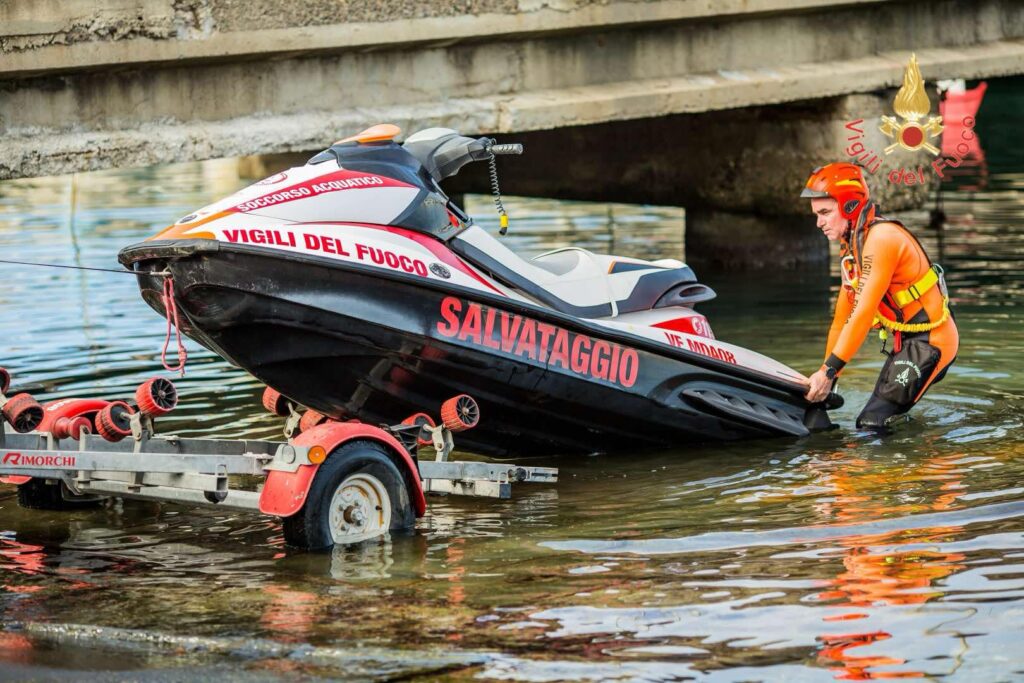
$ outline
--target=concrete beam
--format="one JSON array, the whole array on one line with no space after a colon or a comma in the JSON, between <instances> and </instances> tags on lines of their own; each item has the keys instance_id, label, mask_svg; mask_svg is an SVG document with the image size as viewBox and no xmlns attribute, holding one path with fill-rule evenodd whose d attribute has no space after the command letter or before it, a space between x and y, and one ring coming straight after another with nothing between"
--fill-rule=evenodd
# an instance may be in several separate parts
<instances>
[{"instance_id":1,"label":"concrete beam","mask_svg":"<svg viewBox=\"0 0 1024 683\"><path fill-rule=\"evenodd\" d=\"M176 29L181 20L180 9L176 9L169 0L103 0L102 4L91 0L8 0L0 5L0 76L16 72L21 64L27 65L30 71L47 70L59 52L72 57L71 52L61 47L88 42L98 45L126 44L138 39L168 40L177 37Z\"/></svg>"},{"instance_id":2,"label":"concrete beam","mask_svg":"<svg viewBox=\"0 0 1024 683\"><path fill-rule=\"evenodd\" d=\"M467 134L504 134L582 126L612 121L646 119L682 113L699 113L831 97L846 92L871 92L896 86L901 80L907 57L905 53L773 70L744 70L704 74L675 79L652 79L572 89L474 98L451 98L444 101L287 114L238 116L225 120L160 121L154 120L132 121L122 129L57 131L63 113L54 109L48 126L9 131L0 152L0 179L231 156L321 149L337 139L378 122L393 122L408 132L431 126L449 126ZM924 50L917 56L927 80L956 77L975 78L1024 73L1024 41L1004 41L960 50ZM130 102L146 102L146 92L132 94L132 86L99 95L100 100L127 95ZM31 104L0 101L0 120L9 120L6 110ZM245 100L240 87L222 96ZM62 108L78 108L81 102L72 96ZM186 98L189 90L184 86L179 91Z\"/></svg>"},{"instance_id":3,"label":"concrete beam","mask_svg":"<svg viewBox=\"0 0 1024 683\"><path fill-rule=\"evenodd\" d=\"M868 57L771 68L724 70L669 79L649 79L525 93L508 99L500 107L494 131L524 131L592 124L604 121L625 120L680 113L695 113L823 98L847 94L875 92L900 85L909 55L907 51L888 51ZM989 43L958 49L921 49L917 54L923 77L928 81L954 78L975 79L1024 73L1024 39Z\"/></svg>"},{"instance_id":4,"label":"concrete beam","mask_svg":"<svg viewBox=\"0 0 1024 683\"><path fill-rule=\"evenodd\" d=\"M686 0L612 2L605 4L527 0L478 4L499 6L504 11L461 14L457 6L443 2L369 6L369 17L360 13L354 21L348 3L332 3L304 11L293 3L272 1L236 3L211 0L189 3L172 3L167 0L106 0L96 11L96 3L88 0L66 0L41 3L36 0L16 0L0 6L0 78L57 73L126 65L222 61L248 57L307 56L322 53L471 42L584 31L599 31L690 20L707 20L875 5L895 0Z\"/></svg>"},{"instance_id":5,"label":"concrete beam","mask_svg":"<svg viewBox=\"0 0 1024 683\"><path fill-rule=\"evenodd\" d=\"M77 19L61 35L68 43L3 48L0 65L0 178L61 173L107 167L322 148L336 139L380 121L393 121L408 131L432 125L450 126L468 134L534 131L776 104L879 90L898 84L910 50L916 50L926 79L1024 74L1024 3L1007 0L858 0L834 2L765 0L571 3L564 12L541 0L519 0L501 21L494 10L477 16L439 16L452 10L450 4L428 3L426 19L339 25L329 11L346 3L311 3L327 14L299 15L310 26L278 27L295 5L286 1L164 0L164 9L131 24L126 39L79 39ZM0 12L20 12L20 32L25 30L27 0L0 5ZM486 7L499 10L515 0L490 0ZM109 0L123 11L129 0ZM25 76L34 69L44 68L45 75ZM177 37L154 38L169 30Z\"/></svg>"}]
</instances>

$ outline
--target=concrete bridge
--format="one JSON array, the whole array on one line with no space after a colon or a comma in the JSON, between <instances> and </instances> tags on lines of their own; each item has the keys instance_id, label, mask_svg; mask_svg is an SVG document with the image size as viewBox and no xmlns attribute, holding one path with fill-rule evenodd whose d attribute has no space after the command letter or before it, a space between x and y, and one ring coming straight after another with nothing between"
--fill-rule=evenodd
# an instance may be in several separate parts
<instances>
[{"instance_id":1,"label":"concrete bridge","mask_svg":"<svg viewBox=\"0 0 1024 683\"><path fill-rule=\"evenodd\" d=\"M916 51L925 80L1024 74L1024 4L1016 0L636 0L487 0L374 3L262 0L9 0L0 6L0 179L225 156L314 150L377 121L394 122L407 131L434 125L526 141L530 160L502 162L504 189L510 193L686 205L689 238L708 237L707 249L734 249L736 241L714 242L715 225L741 225L753 212L785 225L800 207L791 197L811 166L842 156L849 119L875 120L890 108L910 53ZM750 226L750 249L757 251L764 220ZM483 189L470 179L458 178L456 190Z\"/></svg>"}]
</instances>

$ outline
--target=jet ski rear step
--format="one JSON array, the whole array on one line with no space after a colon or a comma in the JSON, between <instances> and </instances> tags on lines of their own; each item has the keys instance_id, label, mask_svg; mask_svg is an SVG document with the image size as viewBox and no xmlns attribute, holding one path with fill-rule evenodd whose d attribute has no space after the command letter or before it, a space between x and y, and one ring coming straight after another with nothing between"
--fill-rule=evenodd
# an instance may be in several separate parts
<instances>
[{"instance_id":1,"label":"jet ski rear step","mask_svg":"<svg viewBox=\"0 0 1024 683\"><path fill-rule=\"evenodd\" d=\"M683 390L683 395L698 405L721 415L734 418L746 423L754 423L762 426L769 432L781 432L798 436L808 435L811 431L805 426L803 415L795 415L741 396L728 394L723 389L695 388Z\"/></svg>"}]
</instances>

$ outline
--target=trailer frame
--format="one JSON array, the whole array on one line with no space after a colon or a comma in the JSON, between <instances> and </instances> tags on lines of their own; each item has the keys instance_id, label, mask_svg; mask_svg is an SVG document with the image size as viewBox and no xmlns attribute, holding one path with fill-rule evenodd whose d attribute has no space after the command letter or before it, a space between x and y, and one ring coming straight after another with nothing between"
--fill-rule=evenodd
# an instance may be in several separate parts
<instances>
[{"instance_id":1,"label":"trailer frame","mask_svg":"<svg viewBox=\"0 0 1024 683\"><path fill-rule=\"evenodd\" d=\"M381 442L394 452L396 464L413 463L414 471L403 473L420 488L409 492L420 499L426 492L509 499L513 483L556 483L558 469L472 461L452 461L448 459L454 446L451 430L445 426L421 425L372 426L360 423L328 422L287 441L211 439L156 435L151 417L138 412L131 417L132 437L115 443L90 433L82 433L79 439L58 439L50 432L13 433L0 421L0 477L15 477L14 482L24 482L26 477L61 486L61 495L68 501L89 501L105 496L214 507L288 517L309 505L322 502L304 500L320 465L348 442L363 440ZM230 476L266 477L262 486L253 491L233 486ZM267 501L275 495L292 495L288 514L268 510L282 510ZM290 481L292 486L304 487L297 505L295 491L273 491L274 481ZM429 443L435 448L435 460L419 459L419 447Z\"/></svg>"}]
</instances>

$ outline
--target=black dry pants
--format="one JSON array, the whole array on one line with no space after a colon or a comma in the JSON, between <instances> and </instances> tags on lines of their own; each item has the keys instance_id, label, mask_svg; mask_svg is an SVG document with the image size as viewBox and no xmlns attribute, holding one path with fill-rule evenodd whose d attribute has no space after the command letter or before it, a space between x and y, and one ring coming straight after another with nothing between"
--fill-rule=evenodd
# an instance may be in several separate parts
<instances>
[{"instance_id":1,"label":"black dry pants","mask_svg":"<svg viewBox=\"0 0 1024 683\"><path fill-rule=\"evenodd\" d=\"M857 428L884 428L892 418L907 413L923 396L926 390L942 379L955 360L955 356L939 369L941 350L928 342L929 334L925 332L914 335L903 335L900 351L890 352L877 380L873 393L856 421Z\"/></svg>"}]
</instances>

